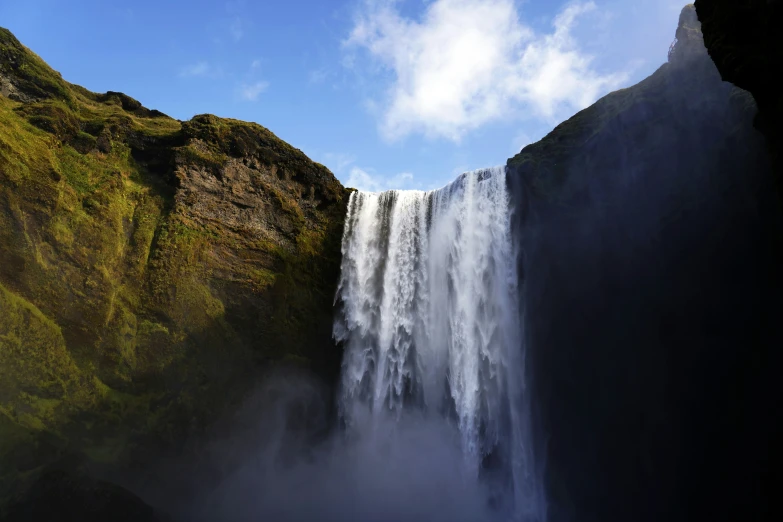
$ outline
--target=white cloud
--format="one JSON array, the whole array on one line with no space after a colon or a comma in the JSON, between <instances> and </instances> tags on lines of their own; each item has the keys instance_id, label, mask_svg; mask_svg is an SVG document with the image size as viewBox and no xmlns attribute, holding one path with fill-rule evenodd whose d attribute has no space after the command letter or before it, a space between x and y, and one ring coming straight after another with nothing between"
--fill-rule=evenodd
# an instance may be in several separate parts
<instances>
[{"instance_id":1,"label":"white cloud","mask_svg":"<svg viewBox=\"0 0 783 522\"><path fill-rule=\"evenodd\" d=\"M321 68L310 71L309 75L309 79L310 83L317 84L321 84L328 78L328 72L325 68Z\"/></svg>"},{"instance_id":2,"label":"white cloud","mask_svg":"<svg viewBox=\"0 0 783 522\"><path fill-rule=\"evenodd\" d=\"M324 164L328 166L333 172L340 173L347 167L354 163L356 159L354 155L342 153L326 153L324 156Z\"/></svg>"},{"instance_id":3,"label":"white cloud","mask_svg":"<svg viewBox=\"0 0 783 522\"><path fill-rule=\"evenodd\" d=\"M230 33L235 42L241 40L244 35L243 23L242 19L237 17L238 18L234 18L230 25L229 30Z\"/></svg>"},{"instance_id":4,"label":"white cloud","mask_svg":"<svg viewBox=\"0 0 783 522\"><path fill-rule=\"evenodd\" d=\"M265 81L259 81L252 84L243 84L240 86L239 93L241 98L247 101L256 101L261 93L265 91L268 87L269 83Z\"/></svg>"},{"instance_id":5,"label":"white cloud","mask_svg":"<svg viewBox=\"0 0 783 522\"><path fill-rule=\"evenodd\" d=\"M195 64L185 67L180 70L179 77L204 77L212 74L215 72L211 66L206 61L202 61Z\"/></svg>"},{"instance_id":6,"label":"white cloud","mask_svg":"<svg viewBox=\"0 0 783 522\"><path fill-rule=\"evenodd\" d=\"M435 0L428 4L420 21L401 15L397 0L365 0L351 33L344 43L348 50L365 49L374 64L392 74L386 97L381 101L380 130L385 139L395 140L412 133L417 133L459 141L466 133L489 122L520 113L551 122L564 115L587 106L604 93L616 88L627 79L627 73L602 74L593 69L591 56L581 51L572 31L579 17L597 8L592 1L571 3L555 17L550 34L538 34L521 21L513 0ZM356 56L349 54L344 63L356 67Z\"/></svg>"},{"instance_id":7,"label":"white cloud","mask_svg":"<svg viewBox=\"0 0 783 522\"><path fill-rule=\"evenodd\" d=\"M252 61L250 68L252 70L256 70L260 68L261 66L261 60L257 59L256 59Z\"/></svg>"},{"instance_id":8,"label":"white cloud","mask_svg":"<svg viewBox=\"0 0 783 522\"><path fill-rule=\"evenodd\" d=\"M405 189L418 188L414 182L414 176L410 173L401 173L391 177L385 177L357 167L353 167L346 182L346 186L369 192L376 192L394 189Z\"/></svg>"}]
</instances>

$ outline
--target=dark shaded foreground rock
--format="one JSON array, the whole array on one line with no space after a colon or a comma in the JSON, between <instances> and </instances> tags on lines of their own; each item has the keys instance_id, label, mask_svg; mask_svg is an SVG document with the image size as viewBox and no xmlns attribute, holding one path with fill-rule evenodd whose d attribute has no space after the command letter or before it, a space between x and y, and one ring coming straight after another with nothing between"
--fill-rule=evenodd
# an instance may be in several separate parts
<instances>
[{"instance_id":1,"label":"dark shaded foreground rock","mask_svg":"<svg viewBox=\"0 0 783 522\"><path fill-rule=\"evenodd\" d=\"M43 474L20 501L12 504L3 519L7 522L49 522L58 520L88 522L163 522L169 519L157 513L140 498L118 485L89 478L85 474L74 473L63 470L53 469Z\"/></svg>"},{"instance_id":2,"label":"dark shaded foreground rock","mask_svg":"<svg viewBox=\"0 0 783 522\"><path fill-rule=\"evenodd\" d=\"M783 4L778 0L696 0L695 6L703 28L705 44L723 79L752 93L758 105L759 110L755 123L767 138L777 178L777 189L783 205L783 159L780 154L783 143L783 94L779 73L783 60L783 40L780 36L780 29L783 24Z\"/></svg>"},{"instance_id":3,"label":"dark shaded foreground rock","mask_svg":"<svg viewBox=\"0 0 783 522\"><path fill-rule=\"evenodd\" d=\"M543 457L552 521L779 520L780 433L777 425L781 403L782 289L780 263L781 215L764 138L752 125L757 109L750 94L722 81L702 42L692 6L683 11L676 47L669 62L640 84L606 96L509 160L509 178L515 205L514 227L521 249L529 356L527 367L537 416L539 452Z\"/></svg>"}]
</instances>

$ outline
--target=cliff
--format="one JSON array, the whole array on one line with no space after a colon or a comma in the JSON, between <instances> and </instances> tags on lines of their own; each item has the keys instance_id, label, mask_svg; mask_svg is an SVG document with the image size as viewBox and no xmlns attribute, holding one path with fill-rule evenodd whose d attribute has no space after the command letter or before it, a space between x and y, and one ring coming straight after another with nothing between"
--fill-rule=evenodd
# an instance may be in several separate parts
<instances>
[{"instance_id":1,"label":"cliff","mask_svg":"<svg viewBox=\"0 0 783 522\"><path fill-rule=\"evenodd\" d=\"M635 86L609 94L509 160L508 175L515 206L513 226L519 244L528 353L527 373L537 418L539 452L544 463L551 519L588 521L657 520L769 520L772 478L780 469L774 457L780 438L769 425L780 405L781 283L778 258L781 217L773 190L774 178L763 135L753 127L757 107L751 94L725 82L707 53L693 5L683 9L669 62Z\"/></svg>"},{"instance_id":2,"label":"cliff","mask_svg":"<svg viewBox=\"0 0 783 522\"><path fill-rule=\"evenodd\" d=\"M759 110L755 123L767 138L777 176L777 189L783 204L783 167L779 152L783 143L783 97L777 72L783 60L783 44L777 32L783 22L783 5L777 0L696 0L695 6L703 28L705 44L723 79L751 93L758 105Z\"/></svg>"},{"instance_id":3,"label":"cliff","mask_svg":"<svg viewBox=\"0 0 783 522\"><path fill-rule=\"evenodd\" d=\"M216 417L236 404L258 376L259 370L274 362L307 366L327 378L335 377L341 356L331 340L332 301L339 269L345 191L330 172L259 125L204 114L181 123L119 92L97 94L67 82L5 29L0 30L0 499L51 463L77 452L89 462L119 467L134 463L140 467L159 448L184 448Z\"/></svg>"}]
</instances>

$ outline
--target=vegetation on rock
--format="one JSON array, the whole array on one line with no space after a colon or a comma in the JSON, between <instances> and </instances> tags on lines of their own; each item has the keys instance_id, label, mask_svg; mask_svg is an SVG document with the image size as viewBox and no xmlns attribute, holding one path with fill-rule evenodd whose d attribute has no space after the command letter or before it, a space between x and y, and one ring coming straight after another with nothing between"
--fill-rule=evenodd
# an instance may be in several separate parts
<instances>
[{"instance_id":1,"label":"vegetation on rock","mask_svg":"<svg viewBox=\"0 0 783 522\"><path fill-rule=\"evenodd\" d=\"M0 497L9 493L12 482L68 452L81 451L93 461L122 464L154 447L182 441L185 433L197 432L243 395L260 366L280 360L306 364L330 377L337 372L339 352L331 340L331 306L340 263L340 240L345 202L344 189L330 172L259 125L203 114L183 123L147 108L123 93L96 94L68 83L7 31L0 28L0 476Z\"/></svg>"}]
</instances>

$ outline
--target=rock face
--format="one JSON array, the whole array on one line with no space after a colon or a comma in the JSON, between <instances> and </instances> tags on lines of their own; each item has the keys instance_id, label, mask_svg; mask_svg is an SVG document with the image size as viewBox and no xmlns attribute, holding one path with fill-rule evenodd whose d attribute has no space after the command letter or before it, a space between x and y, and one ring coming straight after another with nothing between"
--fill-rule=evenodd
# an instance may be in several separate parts
<instances>
[{"instance_id":1,"label":"rock face","mask_svg":"<svg viewBox=\"0 0 783 522\"><path fill-rule=\"evenodd\" d=\"M780 111L780 90L777 83L776 67L783 61L783 44L778 35L781 19L783 19L783 6L779 0L745 0L740 2L732 0L696 0L695 7L703 27L705 44L723 79L751 92L756 99L762 111Z\"/></svg>"},{"instance_id":2,"label":"rock face","mask_svg":"<svg viewBox=\"0 0 783 522\"><path fill-rule=\"evenodd\" d=\"M783 143L783 89L781 91L778 71L783 63L783 42L779 35L779 29L783 23L783 4L778 0L696 0L695 6L703 27L705 44L723 79L752 93L759 107L756 125L767 136L777 176L777 188L783 202L783 164L779 152Z\"/></svg>"},{"instance_id":3,"label":"rock face","mask_svg":"<svg viewBox=\"0 0 783 522\"><path fill-rule=\"evenodd\" d=\"M106 482L92 479L82 474L74 474L66 471L53 469L44 472L32 488L26 492L24 499L11 505L3 519L7 522L42 522L54 520L78 520L82 522L104 522L109 520L117 522L161 522L162 518L157 515L153 509L132 493L116 485Z\"/></svg>"},{"instance_id":4,"label":"rock face","mask_svg":"<svg viewBox=\"0 0 783 522\"><path fill-rule=\"evenodd\" d=\"M96 94L68 83L4 29L0 29L0 470L0 500L22 473L33 472L65 452L83 452L89 462L118 467L133 461L141 467L153 448L188 447L189 439L241 398L261 367L280 361L312 368L328 379L336 376L341 355L331 340L332 301L339 268L345 191L330 172L259 125L205 115L180 123L119 92Z\"/></svg>"},{"instance_id":5,"label":"rock face","mask_svg":"<svg viewBox=\"0 0 783 522\"><path fill-rule=\"evenodd\" d=\"M763 135L752 127L756 108L750 94L724 82L706 53L692 6L683 11L671 60L639 85L610 94L562 124L540 142L527 147L507 163L515 207L514 224L521 251L529 356L527 368L537 412L539 449L545 461L551 520L606 521L632 520L764 520L772 517L770 484L779 472L779 436L772 425L780 404L781 284L778 253L781 219Z\"/></svg>"}]
</instances>

